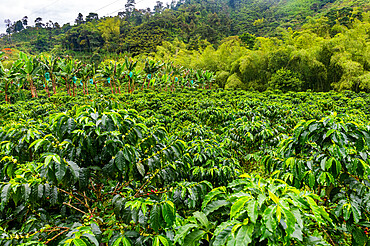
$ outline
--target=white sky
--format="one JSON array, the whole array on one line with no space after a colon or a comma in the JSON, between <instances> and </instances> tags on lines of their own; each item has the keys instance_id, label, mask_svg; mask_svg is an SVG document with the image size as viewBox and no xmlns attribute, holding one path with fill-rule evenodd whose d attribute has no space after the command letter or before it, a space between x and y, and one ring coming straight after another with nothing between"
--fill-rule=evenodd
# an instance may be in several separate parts
<instances>
[{"instance_id":1,"label":"white sky","mask_svg":"<svg viewBox=\"0 0 370 246\"><path fill-rule=\"evenodd\" d=\"M99 17L108 16L113 16L117 15L117 12L124 10L124 6L127 2L127 0L0 0L0 33L5 33L6 28L4 21L5 19L9 19L13 22L21 19L25 16L28 16L28 25L34 25L34 21L37 17L41 17L43 19L42 23L46 23L50 20L54 22L58 22L61 26L69 22L72 26L79 13L83 13L84 18L91 12L98 13ZM150 7L152 10L157 0L135 0L137 9L140 9ZM161 1L165 3L168 1Z\"/></svg>"}]
</instances>

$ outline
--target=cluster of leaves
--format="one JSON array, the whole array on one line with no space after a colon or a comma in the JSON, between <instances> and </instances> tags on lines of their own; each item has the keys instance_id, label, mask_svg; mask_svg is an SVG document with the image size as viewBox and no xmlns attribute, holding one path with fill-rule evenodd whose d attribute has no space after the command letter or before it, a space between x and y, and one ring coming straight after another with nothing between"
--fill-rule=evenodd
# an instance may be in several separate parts
<instances>
[{"instance_id":1,"label":"cluster of leaves","mask_svg":"<svg viewBox=\"0 0 370 246\"><path fill-rule=\"evenodd\" d=\"M346 229L336 228L332 231L333 235L342 233L345 231L355 235L352 239L353 245L362 245L368 242L365 228L369 226L370 213L368 209L370 205L370 167L369 163L370 127L351 121L346 122L335 114L318 121L316 120L303 121L296 126L291 136L282 140L272 158L267 156L264 161L268 170L297 188L308 187L313 192L323 197L326 204L330 206L331 216L338 225L344 224Z\"/></svg>"},{"instance_id":2,"label":"cluster of leaves","mask_svg":"<svg viewBox=\"0 0 370 246\"><path fill-rule=\"evenodd\" d=\"M202 208L201 212L195 212L192 217L189 217L178 230L174 241L183 245L197 245L197 241L202 240L209 241L211 245L274 245L294 243L300 245L328 245L319 235L318 232L313 230L314 225L319 227L330 223L329 215L325 211L322 206L318 206L315 200L320 198L309 192L301 192L280 180L268 179L264 179L258 176L242 175L243 179L238 179L228 184L228 187L218 187L207 194L202 204Z\"/></svg>"}]
</instances>

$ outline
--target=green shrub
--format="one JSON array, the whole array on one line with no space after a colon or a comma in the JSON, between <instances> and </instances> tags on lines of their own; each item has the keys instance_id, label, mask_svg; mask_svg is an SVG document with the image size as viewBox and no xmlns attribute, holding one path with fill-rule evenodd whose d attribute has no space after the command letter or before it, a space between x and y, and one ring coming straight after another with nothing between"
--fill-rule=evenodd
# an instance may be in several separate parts
<instances>
[{"instance_id":1,"label":"green shrub","mask_svg":"<svg viewBox=\"0 0 370 246\"><path fill-rule=\"evenodd\" d=\"M220 88L224 88L228 79L230 75L230 73L225 71L220 71L216 73L216 82Z\"/></svg>"},{"instance_id":2,"label":"green shrub","mask_svg":"<svg viewBox=\"0 0 370 246\"><path fill-rule=\"evenodd\" d=\"M225 89L247 89L246 86L240 79L237 75L238 74L232 74L227 80L225 87Z\"/></svg>"},{"instance_id":3,"label":"green shrub","mask_svg":"<svg viewBox=\"0 0 370 246\"><path fill-rule=\"evenodd\" d=\"M287 69L280 69L274 74L272 76L269 82L268 83L269 87L274 88L272 89L277 89L281 90L285 92L290 91L299 91L301 88L302 82L298 77L298 75L291 71Z\"/></svg>"}]
</instances>

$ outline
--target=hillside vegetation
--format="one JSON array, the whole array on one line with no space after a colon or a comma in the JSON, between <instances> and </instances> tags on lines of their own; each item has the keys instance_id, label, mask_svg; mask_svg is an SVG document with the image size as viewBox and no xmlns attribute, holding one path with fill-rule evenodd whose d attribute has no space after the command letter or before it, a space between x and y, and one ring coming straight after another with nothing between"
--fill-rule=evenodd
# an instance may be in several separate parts
<instances>
[{"instance_id":1,"label":"hillside vegetation","mask_svg":"<svg viewBox=\"0 0 370 246\"><path fill-rule=\"evenodd\" d=\"M98 63L108 58L119 59L127 55L140 58L148 55L159 61L169 62L188 68L209 70L217 74L217 83L220 88L237 88L262 91L270 88L285 91L311 90L316 91L343 90L368 91L370 86L369 75L370 66L369 51L369 3L365 1L319 1L311 0L267 1L187 1L183 3L174 3L166 7L159 2L153 11L135 9L133 3L126 5L126 10L113 17L98 18L97 14L91 13L85 17L81 14L77 17L75 25L66 24L61 27L58 23L49 22L44 24L40 17L34 26L23 27L21 21L14 22L8 29L9 34L0 39L0 46L33 54L43 52L52 53L57 56L72 55L88 63ZM9 65L18 58L14 56L9 58Z\"/></svg>"},{"instance_id":2,"label":"hillside vegetation","mask_svg":"<svg viewBox=\"0 0 370 246\"><path fill-rule=\"evenodd\" d=\"M367 1L343 0L262 0L227 0L204 1L189 0L184 2L174 2L170 5L165 6L159 1L152 12L148 9L136 9L133 1L128 1L125 10L112 17L100 17L93 12L85 16L79 13L74 23L69 23L62 25L52 21L42 20L42 16L35 20L35 25L28 25L34 21L25 17L21 20L9 20L7 32L10 36L5 35L1 41L2 45L17 47L24 51L36 52L49 51L55 48L66 51L87 52L101 51L118 53L127 52L136 55L143 52L153 52L162 41L170 41L176 38L186 43L189 49L198 49L205 40L217 46L224 37L252 34L258 36L275 36L279 34L279 28L298 30L302 25L306 23L309 16L317 18L328 17L328 24L332 27L338 20L340 24L348 25L354 17L361 20L363 12L367 12L370 6Z\"/></svg>"},{"instance_id":3,"label":"hillside vegetation","mask_svg":"<svg viewBox=\"0 0 370 246\"><path fill-rule=\"evenodd\" d=\"M313 0L187 1L165 7L158 1L154 12L135 9L134 2L130 0L119 16L99 18L94 12L85 17L81 13L73 26L37 20L35 26L24 28L27 18L9 24L8 34L1 38L0 67L0 246L222 246L339 245L370 246L370 94L370 14L367 1L317 1Z\"/></svg>"}]
</instances>

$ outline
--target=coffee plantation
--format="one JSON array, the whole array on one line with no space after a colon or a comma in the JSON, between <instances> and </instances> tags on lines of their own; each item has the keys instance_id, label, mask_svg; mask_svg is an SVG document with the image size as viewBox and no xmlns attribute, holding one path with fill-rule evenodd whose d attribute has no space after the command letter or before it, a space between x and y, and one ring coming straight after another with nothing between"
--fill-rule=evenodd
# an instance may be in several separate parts
<instances>
[{"instance_id":1,"label":"coffee plantation","mask_svg":"<svg viewBox=\"0 0 370 246\"><path fill-rule=\"evenodd\" d=\"M76 90L76 97L61 93L48 97L46 93L39 93L39 97L1 105L0 150L1 170L0 245L246 245L369 245L370 170L369 161L370 132L369 119L370 96L364 93L342 92L315 93L311 92L285 93L267 91L263 93L192 88L170 91L146 89L130 93L112 94L109 86L84 96L82 89Z\"/></svg>"}]
</instances>

